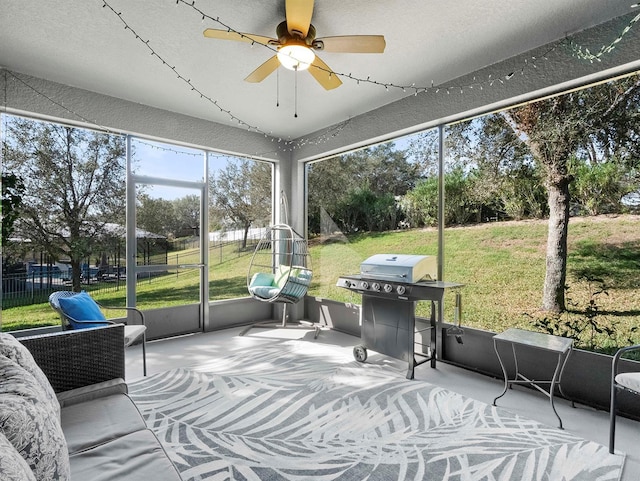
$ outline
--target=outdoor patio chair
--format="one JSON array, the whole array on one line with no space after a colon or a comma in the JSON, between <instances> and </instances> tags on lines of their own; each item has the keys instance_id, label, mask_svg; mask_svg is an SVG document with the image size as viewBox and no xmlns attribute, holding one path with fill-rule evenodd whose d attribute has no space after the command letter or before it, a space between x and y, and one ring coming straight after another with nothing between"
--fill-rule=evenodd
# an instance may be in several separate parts
<instances>
[{"instance_id":1,"label":"outdoor patio chair","mask_svg":"<svg viewBox=\"0 0 640 481\"><path fill-rule=\"evenodd\" d=\"M610 422L610 427L609 450L612 455L614 453L615 437L616 405L618 390L624 390L633 394L640 396L640 372L628 372L618 373L618 365L622 355L635 350L640 351L640 344L623 348L618 350L615 355L612 362L611 387Z\"/></svg>"},{"instance_id":2,"label":"outdoor patio chair","mask_svg":"<svg viewBox=\"0 0 640 481\"><path fill-rule=\"evenodd\" d=\"M51 306L60 316L63 330L82 329L102 326L119 323L125 324L124 333L124 340L125 348L140 339L142 344L143 370L143 375L147 376L146 361L146 327L143 312L133 307L107 306L98 303L84 291L79 293L70 291L56 291L49 296L49 302ZM135 313L140 318L140 324L127 325L126 321L119 320L115 321L106 319L101 309L117 309Z\"/></svg>"}]
</instances>

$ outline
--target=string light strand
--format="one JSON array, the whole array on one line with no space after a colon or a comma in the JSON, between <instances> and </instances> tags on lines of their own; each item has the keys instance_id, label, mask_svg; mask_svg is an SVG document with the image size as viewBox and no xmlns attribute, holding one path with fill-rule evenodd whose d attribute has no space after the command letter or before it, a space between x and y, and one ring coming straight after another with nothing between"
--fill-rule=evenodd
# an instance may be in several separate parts
<instances>
[{"instance_id":1,"label":"string light strand","mask_svg":"<svg viewBox=\"0 0 640 481\"><path fill-rule=\"evenodd\" d=\"M405 92L410 92L414 95L427 92L438 93L442 91L449 95L454 92L461 93L468 89L491 87L497 82L502 84L506 80L510 80L515 77L517 72L523 75L527 69L537 69L537 60L546 60L551 53L560 48L568 45L578 59L592 62L611 52L640 18L640 14L633 19L629 23L609 46L602 47L599 53L595 55L591 54L588 49L579 46L569 38L561 40L552 46L540 56L534 56L524 59L522 67L509 72L504 75L483 80L474 79L473 83L443 87L435 86L432 80L431 85L423 86L396 84L392 82L382 82L369 77L363 78L344 73L338 72L313 64L309 67L319 69L329 74L353 81L358 85L363 84L368 84L381 87L388 91L393 90L401 90ZM252 42L252 44L258 44L276 53L277 48L267 43L263 43L236 30L231 26L220 20L219 16L213 17L195 5L195 0L176 0L176 4L181 4L194 10L203 20L208 19L221 25L224 29Z\"/></svg>"},{"instance_id":2,"label":"string light strand","mask_svg":"<svg viewBox=\"0 0 640 481\"><path fill-rule=\"evenodd\" d=\"M589 49L576 44L573 41L569 40L569 47L575 57L581 60L585 60L591 63L595 61L600 62L602 57L607 54L612 52L615 49L616 45L622 41L624 37L640 19L640 14L638 14L628 23L617 37L610 43L601 47L598 53L592 54ZM632 6L637 6L637 4Z\"/></svg>"},{"instance_id":3,"label":"string light strand","mask_svg":"<svg viewBox=\"0 0 640 481\"><path fill-rule=\"evenodd\" d=\"M64 110L74 118L85 124L92 126L99 130L109 134L121 136L123 134L100 124L97 121L89 119L75 110L56 100L35 87L25 80L21 78L15 73L1 66L0 69L4 72L5 78L5 90L6 88L6 80L8 74L13 79L54 105Z\"/></svg>"},{"instance_id":4,"label":"string light strand","mask_svg":"<svg viewBox=\"0 0 640 481\"><path fill-rule=\"evenodd\" d=\"M110 10L120 21L124 26L125 30L130 31L135 37L145 48L149 50L150 54L158 59L162 64L173 72L176 77L184 83L194 92L200 96L200 98L208 102L216 108L222 113L228 115L231 122L236 122L250 131L254 131L266 136L270 135L257 127L252 125L233 114L231 111L222 107L217 100L213 99L195 85L191 80L180 73L175 66L170 63L153 48L150 44L150 40L143 39L129 23L124 18L121 12L116 11L106 0L101 0L103 4L103 8ZM177 3L182 2L184 0L177 0Z\"/></svg>"}]
</instances>

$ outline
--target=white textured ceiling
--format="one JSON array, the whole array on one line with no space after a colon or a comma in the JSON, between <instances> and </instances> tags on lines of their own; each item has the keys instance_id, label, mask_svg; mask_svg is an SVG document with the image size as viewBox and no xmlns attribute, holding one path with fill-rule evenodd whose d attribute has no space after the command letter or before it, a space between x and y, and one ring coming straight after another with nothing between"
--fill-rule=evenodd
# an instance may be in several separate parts
<instances>
[{"instance_id":1,"label":"white textured ceiling","mask_svg":"<svg viewBox=\"0 0 640 481\"><path fill-rule=\"evenodd\" d=\"M0 0L0 66L17 72L202 119L253 127L274 136L295 139L387 104L413 93L350 79L369 79L383 84L427 86L436 85L630 12L631 0L385 0L316 0L312 22L319 36L384 34L387 46L384 54L319 53L322 59L342 77L343 86L327 92L306 72L297 73L297 119L295 115L295 73L282 69L257 85L242 80L274 53L263 46L203 38L204 28L223 28L207 17L216 18L236 31L275 37L275 26L284 19L284 0L196 0L193 6L205 13L205 18L183 0L105 0L74 0Z\"/></svg>"}]
</instances>

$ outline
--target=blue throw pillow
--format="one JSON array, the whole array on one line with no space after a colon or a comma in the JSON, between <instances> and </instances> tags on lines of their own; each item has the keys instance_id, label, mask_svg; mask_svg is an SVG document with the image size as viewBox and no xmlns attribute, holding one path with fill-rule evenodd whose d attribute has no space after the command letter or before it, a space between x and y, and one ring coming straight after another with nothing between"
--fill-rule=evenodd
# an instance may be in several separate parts
<instances>
[{"instance_id":1,"label":"blue throw pillow","mask_svg":"<svg viewBox=\"0 0 640 481\"><path fill-rule=\"evenodd\" d=\"M73 329L78 329L103 326L107 323L78 323L73 321L106 321L106 318L95 301L84 291L71 297L61 298L59 300L60 307L63 313L70 318L70 322Z\"/></svg>"}]
</instances>

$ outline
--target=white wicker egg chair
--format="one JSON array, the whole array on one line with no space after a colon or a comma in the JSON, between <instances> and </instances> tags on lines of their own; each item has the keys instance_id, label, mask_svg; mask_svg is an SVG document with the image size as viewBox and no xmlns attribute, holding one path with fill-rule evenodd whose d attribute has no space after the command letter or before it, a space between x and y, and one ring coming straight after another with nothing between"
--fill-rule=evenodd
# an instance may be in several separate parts
<instances>
[{"instance_id":1,"label":"white wicker egg chair","mask_svg":"<svg viewBox=\"0 0 640 481\"><path fill-rule=\"evenodd\" d=\"M255 327L303 328L315 330L315 339L321 330L313 323L305 321L299 321L295 323L288 323L287 305L299 302L306 294L312 279L311 258L306 240L287 224L277 224L268 228L260 240L254 252L247 276L247 288L252 297L258 301L272 303L283 303L282 323L278 324L268 322L253 324L242 331L239 335L244 335L251 329Z\"/></svg>"}]
</instances>

